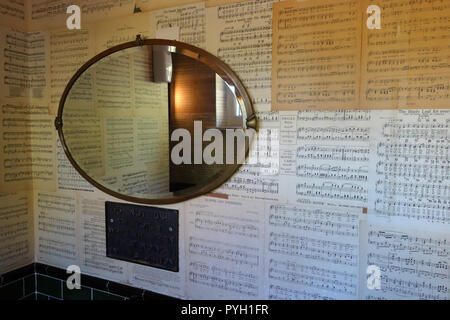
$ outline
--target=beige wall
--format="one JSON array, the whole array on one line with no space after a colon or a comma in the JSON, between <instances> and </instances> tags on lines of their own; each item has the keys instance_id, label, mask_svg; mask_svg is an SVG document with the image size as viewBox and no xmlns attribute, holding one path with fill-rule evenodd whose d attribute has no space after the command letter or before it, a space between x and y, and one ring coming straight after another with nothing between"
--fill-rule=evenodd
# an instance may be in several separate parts
<instances>
[{"instance_id":1,"label":"beige wall","mask_svg":"<svg viewBox=\"0 0 450 320\"><path fill-rule=\"evenodd\" d=\"M40 59L31 61L15 71L1 70L1 93L2 118L32 118L31 122L18 122L16 127L8 127L2 119L2 181L0 185L0 228L6 225L1 214L9 204L26 203L34 218L24 215L19 220L34 226L34 236L30 226L24 235L10 240L0 233L0 238L17 245L23 239L34 239L34 260L64 268L71 264L78 264L83 272L162 293L185 298L286 299L449 298L449 220L449 110L379 110L270 112L271 38L271 1L257 0L227 7L207 7L202 3L132 14L134 3L125 0L122 7L86 15L80 32L65 30L65 14L56 14L48 18L38 15L38 9L26 25L37 33L23 34L8 27L2 28L0 48L2 53L12 45L7 40L19 37L28 44L28 52L38 51ZM228 63L239 75L253 100L261 127L260 140L276 141L276 148L269 150L275 161L254 165L244 165L239 173L217 191L229 198L204 197L167 207L180 210L180 273L173 273L104 258L104 202L113 199L90 186L72 169L62 153L52 126L60 95L71 75L88 59L110 46L134 39L138 32L152 39L157 29L180 26L180 40L206 49ZM5 166L6 145L13 149L10 141L5 141L5 132L27 132L31 129L32 133L15 134L19 147L30 143L36 147L20 156L21 170ZM372 264L382 267L382 290L368 290L366 284L366 266ZM22 180L6 181L6 174L20 171L41 172L37 174L24 173ZM26 264L33 249L20 253L15 265ZM12 75L22 76L19 85L4 82ZM8 18L7 24L21 26L20 19ZM23 76L26 68L34 68L32 79ZM33 90L22 90L24 81L32 84ZM152 1L142 1L144 8L152 8ZM0 261L0 271L11 268ZM23 199L25 189L33 192ZM7 251L0 244L0 255ZM262 147L253 151L268 152Z\"/></svg>"}]
</instances>

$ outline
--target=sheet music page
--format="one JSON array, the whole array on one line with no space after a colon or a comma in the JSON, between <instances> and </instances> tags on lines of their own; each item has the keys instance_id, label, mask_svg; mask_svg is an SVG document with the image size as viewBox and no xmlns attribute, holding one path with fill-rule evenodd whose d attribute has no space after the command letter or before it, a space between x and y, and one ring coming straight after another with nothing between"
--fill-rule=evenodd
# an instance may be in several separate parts
<instances>
[{"instance_id":1,"label":"sheet music page","mask_svg":"<svg viewBox=\"0 0 450 320\"><path fill-rule=\"evenodd\" d=\"M57 149L57 157L56 161L57 173L57 191L75 191L94 192L95 187L85 180L72 165L65 154L58 136L56 143Z\"/></svg>"},{"instance_id":2,"label":"sheet music page","mask_svg":"<svg viewBox=\"0 0 450 320\"><path fill-rule=\"evenodd\" d=\"M31 98L40 99L43 103L48 103L49 87L49 73L48 34L45 32L38 32L28 33L14 29L6 28L0 26L0 49L2 53L0 56L0 95L6 98Z\"/></svg>"},{"instance_id":3,"label":"sheet music page","mask_svg":"<svg viewBox=\"0 0 450 320\"><path fill-rule=\"evenodd\" d=\"M180 31L179 41L187 43L204 49L206 45L205 8L204 3L198 3L179 7L165 9L152 12L153 14L153 22L155 30L179 27Z\"/></svg>"},{"instance_id":4,"label":"sheet music page","mask_svg":"<svg viewBox=\"0 0 450 320\"><path fill-rule=\"evenodd\" d=\"M79 226L79 231L78 235L79 241L79 255L81 263L80 266L84 273L100 276L100 277L123 282L127 281L129 276L128 271L128 263L106 257L105 204L108 198L95 195L79 193L77 199L77 214Z\"/></svg>"},{"instance_id":5,"label":"sheet music page","mask_svg":"<svg viewBox=\"0 0 450 320\"><path fill-rule=\"evenodd\" d=\"M179 214L179 272L173 272L137 264L130 264L130 282L133 286L159 293L185 299L187 298L186 281L186 276L184 271L186 270L185 249L185 203L180 203L178 204L161 206L164 208L178 210Z\"/></svg>"},{"instance_id":6,"label":"sheet music page","mask_svg":"<svg viewBox=\"0 0 450 320\"><path fill-rule=\"evenodd\" d=\"M450 48L449 44L450 34L450 3L446 1L425 1L391 0L375 1L363 0L363 7L366 8L370 5L378 5L382 12L381 29L370 30L363 26L362 51L362 72L361 105L364 107L390 109L403 108L448 108L448 103L450 96Z\"/></svg>"},{"instance_id":7,"label":"sheet music page","mask_svg":"<svg viewBox=\"0 0 450 320\"><path fill-rule=\"evenodd\" d=\"M448 268L450 261L450 241L448 228L437 229L420 226L410 228L403 225L402 227L389 225L376 225L368 224L366 266L375 265L381 269L381 288L370 290L367 285L362 286L365 290L362 299L380 299L436 300L448 300L450 296L449 290L450 278Z\"/></svg>"},{"instance_id":8,"label":"sheet music page","mask_svg":"<svg viewBox=\"0 0 450 320\"><path fill-rule=\"evenodd\" d=\"M27 23L27 1L23 0L5 0L0 3L0 24L5 26L17 28L23 30L21 31L26 31Z\"/></svg>"},{"instance_id":9,"label":"sheet music page","mask_svg":"<svg viewBox=\"0 0 450 320\"><path fill-rule=\"evenodd\" d=\"M266 298L280 300L296 300L301 299L312 300L335 299L358 299L359 241L359 210L329 206L296 206L274 204L266 204L266 231L265 244L266 256L265 260L266 280Z\"/></svg>"},{"instance_id":10,"label":"sheet music page","mask_svg":"<svg viewBox=\"0 0 450 320\"><path fill-rule=\"evenodd\" d=\"M450 222L449 202L450 198L449 134L450 118L450 110L441 110L413 109L411 110L373 111L374 116L371 127L373 148L371 149L369 183L372 187L369 194L369 221L373 223L377 222L389 223L402 221L405 225L430 223L434 225L449 226Z\"/></svg>"},{"instance_id":11,"label":"sheet music page","mask_svg":"<svg viewBox=\"0 0 450 320\"><path fill-rule=\"evenodd\" d=\"M264 203L253 201L235 201L204 197L189 201L186 205L186 236L185 240L186 246L186 292L189 299L210 299L214 291L214 299L262 299L263 295L264 253L263 247L264 239Z\"/></svg>"},{"instance_id":12,"label":"sheet music page","mask_svg":"<svg viewBox=\"0 0 450 320\"><path fill-rule=\"evenodd\" d=\"M273 58L272 71L272 110L328 110L351 109L359 108L359 98L361 27L360 0L341 0L337 1L319 0L317 1L287 1L274 4L272 54Z\"/></svg>"},{"instance_id":13,"label":"sheet music page","mask_svg":"<svg viewBox=\"0 0 450 320\"><path fill-rule=\"evenodd\" d=\"M32 194L25 192L0 194L0 275L17 268L33 262L34 251L33 248L33 225Z\"/></svg>"},{"instance_id":14,"label":"sheet music page","mask_svg":"<svg viewBox=\"0 0 450 320\"><path fill-rule=\"evenodd\" d=\"M126 16L110 20L106 20L91 26L91 30L95 30L95 53L97 54L107 49L119 44L136 40L136 35L141 34L143 39L150 39L155 37L155 26L152 22L152 13L137 13L135 14Z\"/></svg>"},{"instance_id":15,"label":"sheet music page","mask_svg":"<svg viewBox=\"0 0 450 320\"><path fill-rule=\"evenodd\" d=\"M279 166L280 130L279 112L258 112L257 116L260 128L258 134L257 139L251 146L249 156L247 160L232 177L216 190L215 192L229 195L231 199L240 199L265 200L276 201L284 196L280 191L280 170Z\"/></svg>"},{"instance_id":16,"label":"sheet music page","mask_svg":"<svg viewBox=\"0 0 450 320\"><path fill-rule=\"evenodd\" d=\"M75 193L66 193L42 192L35 189L34 194L35 239L35 257L37 262L50 264L65 269L70 265L80 265L78 257L79 249L77 239L78 225L77 227L76 208L77 202Z\"/></svg>"},{"instance_id":17,"label":"sheet music page","mask_svg":"<svg viewBox=\"0 0 450 320\"><path fill-rule=\"evenodd\" d=\"M34 187L38 187L44 190L54 190L56 177L55 172L55 148L54 143L55 135L55 131L53 127L53 119L46 114L48 110L46 106L35 105L31 105L19 100L6 100L1 104L0 125L1 132L0 143L2 152L0 154L0 166L2 173L0 179L0 190L3 192L10 192L24 190L30 190Z\"/></svg>"},{"instance_id":18,"label":"sheet music page","mask_svg":"<svg viewBox=\"0 0 450 320\"><path fill-rule=\"evenodd\" d=\"M296 159L296 175L288 177L290 187L288 202L300 205L331 205L357 207L361 210L367 210L369 186L368 181L370 154L371 146L370 142L371 136L370 128L372 123L371 111L358 110L322 111L310 111L298 111L297 122Z\"/></svg>"},{"instance_id":19,"label":"sheet music page","mask_svg":"<svg viewBox=\"0 0 450 320\"><path fill-rule=\"evenodd\" d=\"M77 5L81 8L82 24L87 23L95 22L100 20L104 20L106 16L111 19L126 15L131 15L134 11L134 0L33 0L31 3L31 15L29 23L29 30L46 30L56 28L60 28L66 25L66 20L69 15L65 12L70 5Z\"/></svg>"},{"instance_id":20,"label":"sheet music page","mask_svg":"<svg viewBox=\"0 0 450 320\"><path fill-rule=\"evenodd\" d=\"M168 0L164 1L156 0L136 0L135 3L136 8L138 8L142 11L151 11L174 7L188 5L188 4L199 3L203 1L201 0Z\"/></svg>"},{"instance_id":21,"label":"sheet music page","mask_svg":"<svg viewBox=\"0 0 450 320\"><path fill-rule=\"evenodd\" d=\"M242 2L251 1L249 0L204 0L206 8L207 7L215 7L224 5L228 5Z\"/></svg>"},{"instance_id":22,"label":"sheet music page","mask_svg":"<svg viewBox=\"0 0 450 320\"><path fill-rule=\"evenodd\" d=\"M56 115L63 92L69 81L80 67L94 55L94 36L93 32L86 29L78 30L73 30L61 29L59 30L54 30L50 32L50 70L51 74L50 79L50 114Z\"/></svg>"},{"instance_id":23,"label":"sheet music page","mask_svg":"<svg viewBox=\"0 0 450 320\"><path fill-rule=\"evenodd\" d=\"M277 1L271 0L255 0L208 8L206 12L207 25L214 26L206 29L207 50L229 65L242 81L249 94L256 111L269 111L271 103L271 94L272 36L272 4Z\"/></svg>"}]
</instances>

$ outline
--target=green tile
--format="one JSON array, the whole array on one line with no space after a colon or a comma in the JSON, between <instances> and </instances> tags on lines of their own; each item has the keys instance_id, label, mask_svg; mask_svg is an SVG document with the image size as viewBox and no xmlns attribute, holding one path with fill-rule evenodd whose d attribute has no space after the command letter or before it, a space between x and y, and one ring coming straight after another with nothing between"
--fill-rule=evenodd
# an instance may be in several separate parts
<instances>
[{"instance_id":1,"label":"green tile","mask_svg":"<svg viewBox=\"0 0 450 320\"><path fill-rule=\"evenodd\" d=\"M45 295L38 293L36 295L36 300L49 300L49 297Z\"/></svg>"},{"instance_id":2,"label":"green tile","mask_svg":"<svg viewBox=\"0 0 450 320\"><path fill-rule=\"evenodd\" d=\"M124 298L120 296L112 294L106 292L100 291L93 289L93 300L124 300Z\"/></svg>"},{"instance_id":3,"label":"green tile","mask_svg":"<svg viewBox=\"0 0 450 320\"><path fill-rule=\"evenodd\" d=\"M81 289L73 289L71 290L67 288L67 285L63 285L63 300L91 300L91 291L92 289L85 287L82 286Z\"/></svg>"},{"instance_id":4,"label":"green tile","mask_svg":"<svg viewBox=\"0 0 450 320\"><path fill-rule=\"evenodd\" d=\"M21 279L1 287L0 288L0 300L17 300L23 297L24 288L24 284L23 279Z\"/></svg>"},{"instance_id":5,"label":"green tile","mask_svg":"<svg viewBox=\"0 0 450 320\"><path fill-rule=\"evenodd\" d=\"M36 292L35 276L34 274L24 278L25 292L25 296L27 296L31 294L32 293Z\"/></svg>"},{"instance_id":6,"label":"green tile","mask_svg":"<svg viewBox=\"0 0 450 320\"><path fill-rule=\"evenodd\" d=\"M42 293L46 295L51 296L62 299L61 285L61 281L56 279L51 278L41 275L37 275L37 292Z\"/></svg>"},{"instance_id":7,"label":"green tile","mask_svg":"<svg viewBox=\"0 0 450 320\"><path fill-rule=\"evenodd\" d=\"M36 301L36 293L32 293L28 295L23 298L22 300L29 301Z\"/></svg>"}]
</instances>

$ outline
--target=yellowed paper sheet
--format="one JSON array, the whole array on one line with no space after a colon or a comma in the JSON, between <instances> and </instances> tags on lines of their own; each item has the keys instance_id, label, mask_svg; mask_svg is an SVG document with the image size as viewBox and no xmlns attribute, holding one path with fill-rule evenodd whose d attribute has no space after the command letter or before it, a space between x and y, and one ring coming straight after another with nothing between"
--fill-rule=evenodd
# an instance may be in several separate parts
<instances>
[{"instance_id":1,"label":"yellowed paper sheet","mask_svg":"<svg viewBox=\"0 0 450 320\"><path fill-rule=\"evenodd\" d=\"M0 96L10 99L33 98L44 102L48 102L49 90L49 74L48 33L44 32L37 32L29 33L14 29L4 27L0 27Z\"/></svg>"},{"instance_id":2,"label":"yellowed paper sheet","mask_svg":"<svg viewBox=\"0 0 450 320\"><path fill-rule=\"evenodd\" d=\"M95 53L97 54L109 48L122 43L136 40L136 35L139 34L145 39L154 38L155 34L154 24L152 22L152 17L151 13L138 13L111 20L107 20L94 24L89 27L89 30L95 30Z\"/></svg>"},{"instance_id":3,"label":"yellowed paper sheet","mask_svg":"<svg viewBox=\"0 0 450 320\"><path fill-rule=\"evenodd\" d=\"M73 30L61 29L50 32L50 80L50 114L56 115L63 92L69 81L80 67L94 55L94 32L85 29L79 30Z\"/></svg>"},{"instance_id":4,"label":"yellowed paper sheet","mask_svg":"<svg viewBox=\"0 0 450 320\"><path fill-rule=\"evenodd\" d=\"M300 2L287 1L274 4L273 29L273 35L272 96L272 110L316 110L353 109L359 107L360 49L361 27L360 0L341 0L337 1L321 0Z\"/></svg>"},{"instance_id":5,"label":"yellowed paper sheet","mask_svg":"<svg viewBox=\"0 0 450 320\"><path fill-rule=\"evenodd\" d=\"M252 1L250 0L205 0L205 5L207 8L210 7L215 7L217 6L228 5L243 2Z\"/></svg>"},{"instance_id":6,"label":"yellowed paper sheet","mask_svg":"<svg viewBox=\"0 0 450 320\"><path fill-rule=\"evenodd\" d=\"M3 100L0 104L1 109L0 118L1 123L0 128L1 135L0 140L0 147L2 151L0 154L0 192L12 192L24 190L31 190L33 186L33 181L35 178L42 183L46 181L51 183L54 176L53 167L54 163L52 151L52 144L49 139L53 136L52 123L50 119L45 120L47 108L38 106L29 105L25 100Z\"/></svg>"},{"instance_id":7,"label":"yellowed paper sheet","mask_svg":"<svg viewBox=\"0 0 450 320\"><path fill-rule=\"evenodd\" d=\"M403 108L449 108L450 93L450 1L425 1L391 0L375 1L364 0L364 9L371 5L378 5L381 9L381 29L368 29L363 21L362 54L362 74L361 103L363 107L388 109Z\"/></svg>"},{"instance_id":8,"label":"yellowed paper sheet","mask_svg":"<svg viewBox=\"0 0 450 320\"><path fill-rule=\"evenodd\" d=\"M190 4L202 2L201 0L167 0L163 1L159 0L136 0L136 8L138 8L142 11L150 11L157 10L174 7L187 5Z\"/></svg>"},{"instance_id":9,"label":"yellowed paper sheet","mask_svg":"<svg viewBox=\"0 0 450 320\"><path fill-rule=\"evenodd\" d=\"M27 23L27 9L25 0L2 0L0 3L0 24L5 26L12 27L25 31L27 26L26 21Z\"/></svg>"},{"instance_id":10,"label":"yellowed paper sheet","mask_svg":"<svg viewBox=\"0 0 450 320\"><path fill-rule=\"evenodd\" d=\"M206 42L205 37L206 37L205 33L206 27L205 8L204 3L198 3L179 7L164 9L153 12L154 15L152 20L154 25L155 30L179 27L179 41L184 42L204 49Z\"/></svg>"},{"instance_id":11,"label":"yellowed paper sheet","mask_svg":"<svg viewBox=\"0 0 450 320\"><path fill-rule=\"evenodd\" d=\"M0 275L33 262L34 253L33 248L33 212L32 207L33 203L32 194L27 192L0 194Z\"/></svg>"},{"instance_id":12,"label":"yellowed paper sheet","mask_svg":"<svg viewBox=\"0 0 450 320\"><path fill-rule=\"evenodd\" d=\"M28 30L38 30L59 29L65 27L67 18L70 16L67 12L67 8L71 5L76 5L80 6L81 12L81 25L83 29L83 23L88 23L107 19L111 19L126 15L132 14L134 11L134 0L49 0L33 0L31 4L31 13Z\"/></svg>"},{"instance_id":13,"label":"yellowed paper sheet","mask_svg":"<svg viewBox=\"0 0 450 320\"><path fill-rule=\"evenodd\" d=\"M215 26L206 28L206 36L207 50L229 65L242 81L252 99L253 107L257 112L270 110L271 101L271 76L272 54L272 6L275 0L256 0L243 3L227 5L206 9L206 20L207 26Z\"/></svg>"}]
</instances>

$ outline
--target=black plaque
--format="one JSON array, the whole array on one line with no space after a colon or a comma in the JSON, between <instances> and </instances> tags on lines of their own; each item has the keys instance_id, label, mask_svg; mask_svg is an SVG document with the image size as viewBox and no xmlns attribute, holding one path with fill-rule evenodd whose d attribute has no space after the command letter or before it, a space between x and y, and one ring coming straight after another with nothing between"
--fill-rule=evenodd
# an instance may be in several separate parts
<instances>
[{"instance_id":1,"label":"black plaque","mask_svg":"<svg viewBox=\"0 0 450 320\"><path fill-rule=\"evenodd\" d=\"M106 216L106 256L112 258L140 264L176 272L179 272L179 233L178 210L128 204L111 202L105 202Z\"/></svg>"}]
</instances>

